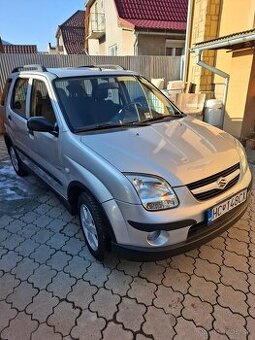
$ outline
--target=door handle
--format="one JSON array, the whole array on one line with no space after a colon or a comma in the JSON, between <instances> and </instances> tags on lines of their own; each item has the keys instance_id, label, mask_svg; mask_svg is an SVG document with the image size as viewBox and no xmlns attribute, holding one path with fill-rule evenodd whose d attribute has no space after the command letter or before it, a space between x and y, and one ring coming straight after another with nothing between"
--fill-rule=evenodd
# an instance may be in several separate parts
<instances>
[{"instance_id":1,"label":"door handle","mask_svg":"<svg viewBox=\"0 0 255 340\"><path fill-rule=\"evenodd\" d=\"M10 114L9 113L8 118L11 122L12 120L12 118Z\"/></svg>"}]
</instances>

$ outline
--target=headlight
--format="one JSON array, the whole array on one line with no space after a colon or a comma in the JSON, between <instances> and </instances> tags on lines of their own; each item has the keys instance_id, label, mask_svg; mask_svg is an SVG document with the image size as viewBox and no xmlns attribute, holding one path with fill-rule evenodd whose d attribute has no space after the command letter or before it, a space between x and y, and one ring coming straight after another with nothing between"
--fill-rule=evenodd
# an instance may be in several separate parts
<instances>
[{"instance_id":1,"label":"headlight","mask_svg":"<svg viewBox=\"0 0 255 340\"><path fill-rule=\"evenodd\" d=\"M152 176L126 174L126 176L132 184L136 190L138 194L145 209L152 211L156 211L161 210L173 208L178 206L178 200L176 195L174 191L168 183L164 180L160 178Z\"/></svg>"},{"instance_id":2,"label":"headlight","mask_svg":"<svg viewBox=\"0 0 255 340\"><path fill-rule=\"evenodd\" d=\"M240 159L240 164L242 172L245 173L248 167L248 164L245 150L243 146L240 142L238 142L237 149Z\"/></svg>"}]
</instances>

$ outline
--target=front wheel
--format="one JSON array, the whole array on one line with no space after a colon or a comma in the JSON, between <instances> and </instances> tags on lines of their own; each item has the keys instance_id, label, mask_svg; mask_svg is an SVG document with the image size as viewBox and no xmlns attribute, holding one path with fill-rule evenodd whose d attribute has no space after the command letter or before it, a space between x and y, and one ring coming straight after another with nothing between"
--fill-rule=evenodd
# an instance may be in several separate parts
<instances>
[{"instance_id":1,"label":"front wheel","mask_svg":"<svg viewBox=\"0 0 255 340\"><path fill-rule=\"evenodd\" d=\"M18 175L22 177L28 175L28 172L26 170L24 165L20 159L13 145L10 145L9 149L9 153L12 165L15 171Z\"/></svg>"},{"instance_id":2,"label":"front wheel","mask_svg":"<svg viewBox=\"0 0 255 340\"><path fill-rule=\"evenodd\" d=\"M80 196L78 200L78 207L80 222L82 228L86 243L92 255L97 259L101 261L105 258L108 251L110 247L110 239L108 235L108 223L98 202L89 194L83 192Z\"/></svg>"}]
</instances>

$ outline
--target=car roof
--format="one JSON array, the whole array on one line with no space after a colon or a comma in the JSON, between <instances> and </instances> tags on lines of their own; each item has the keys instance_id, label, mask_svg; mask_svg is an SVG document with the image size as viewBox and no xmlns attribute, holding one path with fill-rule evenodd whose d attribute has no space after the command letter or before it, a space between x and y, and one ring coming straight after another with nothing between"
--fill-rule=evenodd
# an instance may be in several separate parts
<instances>
[{"instance_id":1,"label":"car roof","mask_svg":"<svg viewBox=\"0 0 255 340\"><path fill-rule=\"evenodd\" d=\"M131 71L120 68L115 68L115 69L99 66L74 67L60 68L46 68L44 67L36 69L36 68L29 70L29 64L23 68L18 68L13 70L13 73L17 73L21 75L40 74L46 76L57 78L75 77L86 76L94 76L101 77L105 76L134 75L139 75L135 72Z\"/></svg>"}]
</instances>

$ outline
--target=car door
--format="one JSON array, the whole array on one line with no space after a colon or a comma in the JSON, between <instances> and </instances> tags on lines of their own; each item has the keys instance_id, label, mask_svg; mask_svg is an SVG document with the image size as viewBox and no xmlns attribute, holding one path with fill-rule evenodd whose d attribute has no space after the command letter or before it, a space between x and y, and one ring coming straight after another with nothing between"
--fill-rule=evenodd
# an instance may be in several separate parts
<instances>
[{"instance_id":1,"label":"car door","mask_svg":"<svg viewBox=\"0 0 255 340\"><path fill-rule=\"evenodd\" d=\"M61 147L61 132L57 135L53 133L34 131L30 131L29 136L31 143L30 143L33 156L35 171L44 180L59 193L63 194L64 190L63 185L65 178L64 170L62 166ZM33 79L31 93L29 111L29 116L32 117L41 116L47 119L50 123L55 124L57 128L59 125L52 103L49 90L45 81L41 79Z\"/></svg>"},{"instance_id":2,"label":"car door","mask_svg":"<svg viewBox=\"0 0 255 340\"><path fill-rule=\"evenodd\" d=\"M27 131L28 103L28 99L30 94L30 90L29 77L18 77L15 82L13 86L12 94L10 98L7 106L8 132L13 143L20 157L23 162L28 163L29 146L30 140Z\"/></svg>"}]
</instances>

